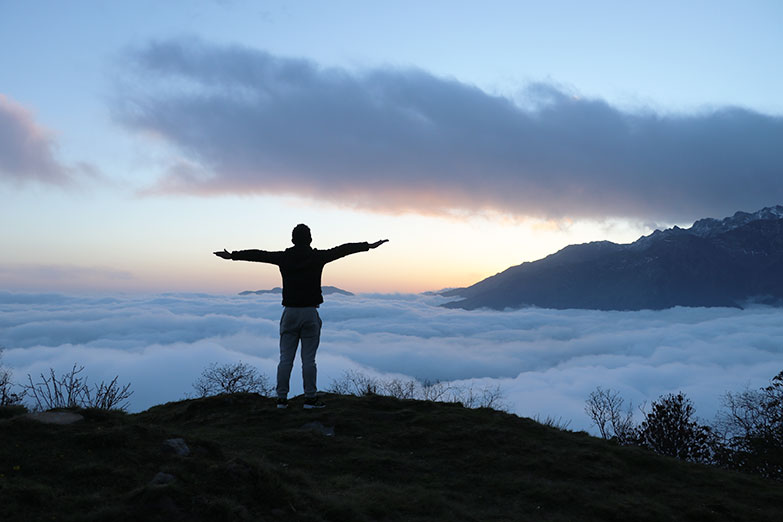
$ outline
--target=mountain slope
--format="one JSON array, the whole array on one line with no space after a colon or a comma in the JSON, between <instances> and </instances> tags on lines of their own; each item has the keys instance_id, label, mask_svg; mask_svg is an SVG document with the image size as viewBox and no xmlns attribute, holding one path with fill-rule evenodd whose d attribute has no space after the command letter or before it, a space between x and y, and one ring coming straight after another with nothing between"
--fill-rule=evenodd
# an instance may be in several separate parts
<instances>
[{"instance_id":1,"label":"mountain slope","mask_svg":"<svg viewBox=\"0 0 783 522\"><path fill-rule=\"evenodd\" d=\"M534 306L559 309L576 308L615 310L661 309L676 306L719 306L740 307L750 300L778 304L783 300L783 205L764 209L754 213L737 212L732 218L699 220L689 229L674 228L655 232L630 244L617 244L605 241L569 246L543 259L515 266L466 288L447 291L443 295L463 298L443 306L471 309L484 307L498 309Z\"/></svg>"},{"instance_id":2,"label":"mountain slope","mask_svg":"<svg viewBox=\"0 0 783 522\"><path fill-rule=\"evenodd\" d=\"M46 425L19 417L0 421L0 517L4 520L208 521L225 520L377 521L510 520L555 521L694 520L778 521L783 503L783 484L658 456L637 448L621 447L585 434L558 430L524 418L488 409L470 410L458 405L378 397L326 396L326 410L301 410L302 398L293 398L289 410L276 410L274 400L246 393L165 404L135 415L80 410L85 419L69 425ZM165 441L181 437L188 452L178 456Z\"/></svg>"}]
</instances>

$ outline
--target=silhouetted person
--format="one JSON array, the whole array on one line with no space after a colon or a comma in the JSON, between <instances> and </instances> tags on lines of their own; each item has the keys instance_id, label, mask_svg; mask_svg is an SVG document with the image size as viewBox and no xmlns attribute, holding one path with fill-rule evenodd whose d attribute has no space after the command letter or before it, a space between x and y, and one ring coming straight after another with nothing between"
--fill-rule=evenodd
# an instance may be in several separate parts
<instances>
[{"instance_id":1,"label":"silhouetted person","mask_svg":"<svg viewBox=\"0 0 783 522\"><path fill-rule=\"evenodd\" d=\"M286 408L290 377L298 345L301 339L301 351L302 369L305 398L304 408L321 408L325 405L316 398L316 387L317 372L315 358L320 339L321 321L317 309L323 301L321 286L321 275L325 264L348 255L376 248L389 240L381 240L374 243L348 243L326 250L311 249L311 231L305 224L299 224L292 230L292 241L294 246L283 251L246 250L229 252L225 250L214 254L224 259L251 261L274 264L279 267L283 282L282 301L284 309L280 322L280 359L277 371L277 408Z\"/></svg>"}]
</instances>

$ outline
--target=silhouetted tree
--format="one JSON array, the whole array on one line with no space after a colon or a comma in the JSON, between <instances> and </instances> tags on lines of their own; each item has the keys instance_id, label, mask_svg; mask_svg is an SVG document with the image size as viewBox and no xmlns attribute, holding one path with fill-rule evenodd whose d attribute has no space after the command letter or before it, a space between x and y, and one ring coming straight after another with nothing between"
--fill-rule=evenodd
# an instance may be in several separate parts
<instances>
[{"instance_id":1,"label":"silhouetted tree","mask_svg":"<svg viewBox=\"0 0 783 522\"><path fill-rule=\"evenodd\" d=\"M634 440L635 430L631 404L626 411L623 407L624 401L617 390L605 389L598 386L590 395L585 405L585 411L597 426L601 435L605 439L613 438L623 445Z\"/></svg>"},{"instance_id":2,"label":"silhouetted tree","mask_svg":"<svg viewBox=\"0 0 783 522\"><path fill-rule=\"evenodd\" d=\"M718 414L718 427L723 437L724 451L718 452L718 462L723 466L760 475L768 478L783 479L783 370L771 380L771 384L756 391L749 390L739 393L726 393L723 399L724 409Z\"/></svg>"},{"instance_id":3,"label":"silhouetted tree","mask_svg":"<svg viewBox=\"0 0 783 522\"><path fill-rule=\"evenodd\" d=\"M681 393L665 395L652 403L652 411L646 414L646 418L639 427L636 437L636 443L641 446L646 447L659 454L673 457L683 460L699 462L710 462L712 453L712 431L709 427L698 424L694 416L694 409L690 400Z\"/></svg>"},{"instance_id":4,"label":"silhouetted tree","mask_svg":"<svg viewBox=\"0 0 783 522\"><path fill-rule=\"evenodd\" d=\"M271 396L273 391L268 377L258 372L256 368L246 363L241 362L220 365L213 363L207 367L193 385L199 397L204 397L227 393L257 393L264 396Z\"/></svg>"}]
</instances>

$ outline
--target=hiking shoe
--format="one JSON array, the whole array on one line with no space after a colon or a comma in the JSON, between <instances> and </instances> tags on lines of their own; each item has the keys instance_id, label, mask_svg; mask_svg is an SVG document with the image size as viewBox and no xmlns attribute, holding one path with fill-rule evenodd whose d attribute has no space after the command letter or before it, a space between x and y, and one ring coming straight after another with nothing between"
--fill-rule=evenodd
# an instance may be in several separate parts
<instances>
[{"instance_id":1,"label":"hiking shoe","mask_svg":"<svg viewBox=\"0 0 783 522\"><path fill-rule=\"evenodd\" d=\"M321 401L317 398L306 398L304 402L303 409L311 409L324 408L326 405Z\"/></svg>"},{"instance_id":2,"label":"hiking shoe","mask_svg":"<svg viewBox=\"0 0 783 522\"><path fill-rule=\"evenodd\" d=\"M285 398L278 398L277 401L277 408L280 409L284 409L288 407L288 400Z\"/></svg>"}]
</instances>

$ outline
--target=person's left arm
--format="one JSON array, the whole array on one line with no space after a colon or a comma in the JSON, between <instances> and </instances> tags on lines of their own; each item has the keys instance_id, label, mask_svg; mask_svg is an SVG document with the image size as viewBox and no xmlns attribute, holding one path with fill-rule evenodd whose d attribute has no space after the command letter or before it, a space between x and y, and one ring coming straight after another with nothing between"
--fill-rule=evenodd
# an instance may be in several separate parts
<instances>
[{"instance_id":1,"label":"person's left arm","mask_svg":"<svg viewBox=\"0 0 783 522\"><path fill-rule=\"evenodd\" d=\"M347 243L324 251L325 257L325 262L330 262L335 260L355 253L367 251L376 248L389 240L385 239L372 243L365 242L355 243Z\"/></svg>"}]
</instances>

